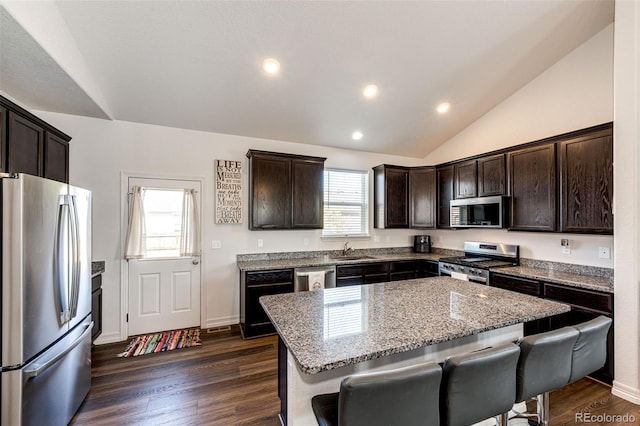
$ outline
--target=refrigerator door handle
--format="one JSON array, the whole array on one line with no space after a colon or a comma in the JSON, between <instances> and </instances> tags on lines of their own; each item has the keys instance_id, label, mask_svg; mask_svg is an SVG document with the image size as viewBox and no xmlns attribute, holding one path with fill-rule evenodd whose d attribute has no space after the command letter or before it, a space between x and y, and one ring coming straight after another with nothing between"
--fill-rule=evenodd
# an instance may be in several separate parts
<instances>
[{"instance_id":1,"label":"refrigerator door handle","mask_svg":"<svg viewBox=\"0 0 640 426\"><path fill-rule=\"evenodd\" d=\"M69 281L69 240L69 206L66 201L66 197L61 197L61 201L59 205L57 218L54 250L55 268L54 281L55 279L55 288L58 299L59 314L60 326L66 323L70 320L69 297L68 291Z\"/></svg>"},{"instance_id":2,"label":"refrigerator door handle","mask_svg":"<svg viewBox=\"0 0 640 426\"><path fill-rule=\"evenodd\" d=\"M70 213L71 249L71 286L70 309L71 318L75 317L77 313L79 294L79 290L81 270L80 242L78 213L75 196L70 196L69 199Z\"/></svg>"},{"instance_id":3,"label":"refrigerator door handle","mask_svg":"<svg viewBox=\"0 0 640 426\"><path fill-rule=\"evenodd\" d=\"M34 378L43 373L50 368L60 360L68 353L84 340L84 339L92 330L94 324L92 320L86 327L83 333L72 343L66 348L62 351L49 360L33 369L27 369L23 371L24 380L28 380Z\"/></svg>"}]
</instances>

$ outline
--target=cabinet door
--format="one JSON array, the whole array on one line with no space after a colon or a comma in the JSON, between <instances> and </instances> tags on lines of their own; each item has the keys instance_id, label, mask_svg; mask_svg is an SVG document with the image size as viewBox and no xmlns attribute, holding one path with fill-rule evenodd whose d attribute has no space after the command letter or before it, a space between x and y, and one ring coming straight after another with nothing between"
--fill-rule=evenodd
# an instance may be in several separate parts
<instances>
[{"instance_id":1,"label":"cabinet door","mask_svg":"<svg viewBox=\"0 0 640 426\"><path fill-rule=\"evenodd\" d=\"M410 221L409 226L412 228L434 228L436 224L436 177L435 168L417 168L409 170L409 203Z\"/></svg>"},{"instance_id":2,"label":"cabinet door","mask_svg":"<svg viewBox=\"0 0 640 426\"><path fill-rule=\"evenodd\" d=\"M509 184L511 197L510 212L510 230L535 231L556 231L556 165L555 144L547 144L514 151L508 153Z\"/></svg>"},{"instance_id":3,"label":"cabinet door","mask_svg":"<svg viewBox=\"0 0 640 426\"><path fill-rule=\"evenodd\" d=\"M251 188L250 201L250 229L281 229L290 228L291 224L291 159L274 156L260 155L254 155L250 160Z\"/></svg>"},{"instance_id":4,"label":"cabinet door","mask_svg":"<svg viewBox=\"0 0 640 426\"><path fill-rule=\"evenodd\" d=\"M456 199L465 198L472 198L477 196L477 164L476 160L472 160L465 162L459 163L454 166L455 176L455 181Z\"/></svg>"},{"instance_id":5,"label":"cabinet door","mask_svg":"<svg viewBox=\"0 0 640 426\"><path fill-rule=\"evenodd\" d=\"M506 289L513 291L538 297L541 297L541 286L540 281L514 277L498 274L491 274L490 286Z\"/></svg>"},{"instance_id":6,"label":"cabinet door","mask_svg":"<svg viewBox=\"0 0 640 426\"><path fill-rule=\"evenodd\" d=\"M51 133L47 132L45 133L44 154L43 177L63 182L68 183L69 157L69 146L66 141Z\"/></svg>"},{"instance_id":7,"label":"cabinet door","mask_svg":"<svg viewBox=\"0 0 640 426\"><path fill-rule=\"evenodd\" d=\"M613 193L613 139L611 129L588 136L561 142L559 159L560 177L560 226L562 232L573 232L613 234L613 217L612 213Z\"/></svg>"},{"instance_id":8,"label":"cabinet door","mask_svg":"<svg viewBox=\"0 0 640 426\"><path fill-rule=\"evenodd\" d=\"M408 227L408 169L401 169L385 168L385 227L392 228L404 228Z\"/></svg>"},{"instance_id":9,"label":"cabinet door","mask_svg":"<svg viewBox=\"0 0 640 426\"><path fill-rule=\"evenodd\" d=\"M478 196L481 197L487 196L506 195L505 174L505 154L499 154L481 158L477 160L478 164Z\"/></svg>"},{"instance_id":10,"label":"cabinet door","mask_svg":"<svg viewBox=\"0 0 640 426\"><path fill-rule=\"evenodd\" d=\"M17 173L25 173L37 176L42 176L43 154L44 129L19 115L9 111L8 116L7 159L7 171Z\"/></svg>"},{"instance_id":11,"label":"cabinet door","mask_svg":"<svg viewBox=\"0 0 640 426\"><path fill-rule=\"evenodd\" d=\"M293 188L292 197L292 228L313 228L317 229L323 227L323 180L324 164L321 162L294 159L292 162L292 171L293 177L292 184Z\"/></svg>"},{"instance_id":12,"label":"cabinet door","mask_svg":"<svg viewBox=\"0 0 640 426\"><path fill-rule=\"evenodd\" d=\"M0 172L7 171L6 158L7 153L6 150L6 142L7 120L7 111L4 107L0 106Z\"/></svg>"},{"instance_id":13,"label":"cabinet door","mask_svg":"<svg viewBox=\"0 0 640 426\"><path fill-rule=\"evenodd\" d=\"M454 166L448 166L436 169L437 179L437 228L450 228L450 202L453 198L454 192Z\"/></svg>"}]
</instances>

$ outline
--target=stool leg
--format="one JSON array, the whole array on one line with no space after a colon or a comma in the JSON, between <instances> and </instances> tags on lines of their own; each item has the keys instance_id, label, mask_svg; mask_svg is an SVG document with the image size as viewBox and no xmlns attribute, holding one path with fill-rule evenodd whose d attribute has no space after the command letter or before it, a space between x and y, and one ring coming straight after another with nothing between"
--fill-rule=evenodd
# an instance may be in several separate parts
<instances>
[{"instance_id":1,"label":"stool leg","mask_svg":"<svg viewBox=\"0 0 640 426\"><path fill-rule=\"evenodd\" d=\"M550 396L549 392L546 392L542 394L541 408L540 409L541 413L541 417L539 417L539 421L541 425L545 426L549 426L549 404Z\"/></svg>"},{"instance_id":2,"label":"stool leg","mask_svg":"<svg viewBox=\"0 0 640 426\"><path fill-rule=\"evenodd\" d=\"M497 425L500 426L507 426L508 424L508 413L502 413L504 414L500 414L497 418Z\"/></svg>"}]
</instances>

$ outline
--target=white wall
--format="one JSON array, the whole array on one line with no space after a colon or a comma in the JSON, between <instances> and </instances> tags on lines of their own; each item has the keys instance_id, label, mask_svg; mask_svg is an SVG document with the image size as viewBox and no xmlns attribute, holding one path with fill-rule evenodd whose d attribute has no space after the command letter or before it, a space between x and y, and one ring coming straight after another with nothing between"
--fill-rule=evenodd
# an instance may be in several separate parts
<instances>
[{"instance_id":1,"label":"white wall","mask_svg":"<svg viewBox=\"0 0 640 426\"><path fill-rule=\"evenodd\" d=\"M459 159L588 127L613 120L613 24L611 24L474 123L425 158L426 164L437 164ZM521 257L613 268L613 249L611 259L599 259L597 249L601 246L613 248L613 236L509 232L504 230L454 231L439 230L431 232L438 246L449 248L459 248L464 240L476 239L521 244ZM561 254L560 238L570 239L571 254ZM450 112L455 115L455 104Z\"/></svg>"},{"instance_id":2,"label":"white wall","mask_svg":"<svg viewBox=\"0 0 640 426\"><path fill-rule=\"evenodd\" d=\"M321 240L321 230L299 231L249 231L247 224L247 160L245 155L248 149L256 149L327 157L326 167L368 170L381 163L419 165L422 160L330 148L194 131L118 121L108 121L53 113L37 112L39 116L73 137L70 147L70 183L93 190L93 260L106 260L106 272L103 277L104 331L98 343L121 340L127 337L120 334L121 323L126 312L120 306L120 288L122 261L121 213L125 196L121 190L121 172L132 172L165 176L204 178L203 203L203 239L202 280L206 300L203 304L204 317L201 326L208 327L237 323L239 312L239 276L236 264L236 255L240 253L323 250L340 249L345 240L331 241ZM244 223L240 225L214 225L214 159L239 160L244 162L243 173ZM411 246L411 237L417 231L405 230L373 230L372 235L379 235L381 242L353 239L350 244L353 248ZM211 249L211 240L221 240L222 249ZM257 238L265 241L262 248L257 248ZM305 238L309 240L309 246L302 245ZM372 203L372 182L370 188L370 202Z\"/></svg>"}]
</instances>

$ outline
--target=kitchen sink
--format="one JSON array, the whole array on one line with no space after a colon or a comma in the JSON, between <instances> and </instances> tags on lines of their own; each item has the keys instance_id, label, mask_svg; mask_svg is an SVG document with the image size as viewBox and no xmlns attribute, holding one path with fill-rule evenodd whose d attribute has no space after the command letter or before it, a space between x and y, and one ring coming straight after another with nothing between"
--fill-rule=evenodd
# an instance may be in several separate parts
<instances>
[{"instance_id":1,"label":"kitchen sink","mask_svg":"<svg viewBox=\"0 0 640 426\"><path fill-rule=\"evenodd\" d=\"M330 258L333 260L357 260L370 259L374 259L374 257L366 255L354 255L350 256L348 255L344 256L340 255L341 256L334 256Z\"/></svg>"}]
</instances>

